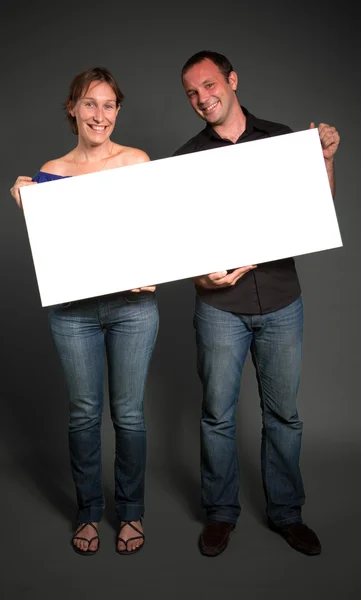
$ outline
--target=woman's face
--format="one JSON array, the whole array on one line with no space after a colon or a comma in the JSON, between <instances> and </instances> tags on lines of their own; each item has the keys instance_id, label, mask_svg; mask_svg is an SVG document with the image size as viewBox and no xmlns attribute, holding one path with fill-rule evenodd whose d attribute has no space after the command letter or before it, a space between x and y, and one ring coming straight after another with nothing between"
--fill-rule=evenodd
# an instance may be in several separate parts
<instances>
[{"instance_id":1,"label":"woman's face","mask_svg":"<svg viewBox=\"0 0 361 600\"><path fill-rule=\"evenodd\" d=\"M117 116L119 109L116 104L116 96L110 85L105 82L93 81L72 109L69 110L70 114L76 118L79 137L93 145L97 145L102 143L109 138L115 126Z\"/></svg>"}]
</instances>

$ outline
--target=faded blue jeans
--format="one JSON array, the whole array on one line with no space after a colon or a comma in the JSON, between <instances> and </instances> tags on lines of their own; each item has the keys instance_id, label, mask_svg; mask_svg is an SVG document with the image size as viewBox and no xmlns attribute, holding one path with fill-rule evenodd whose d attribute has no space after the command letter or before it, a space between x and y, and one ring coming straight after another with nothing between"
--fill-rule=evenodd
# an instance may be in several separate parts
<instances>
[{"instance_id":1,"label":"faded blue jeans","mask_svg":"<svg viewBox=\"0 0 361 600\"><path fill-rule=\"evenodd\" d=\"M203 399L201 421L201 455L202 505L205 509L208 520L235 523L240 513L239 494L239 471L236 442L236 407L240 391L242 371L248 351L250 350L256 371L262 412L261 467L263 486L266 498L268 518L276 525L285 525L302 520L301 507L304 503L304 491L299 465L302 431L302 423L299 418L296 406L296 397L299 383L303 325L303 306L301 297L285 308L265 315L242 315L223 311L210 306L197 297L194 324L196 331L198 359L198 372L203 385Z\"/></svg>"},{"instance_id":2,"label":"faded blue jeans","mask_svg":"<svg viewBox=\"0 0 361 600\"><path fill-rule=\"evenodd\" d=\"M144 490L146 451L146 433L143 409L143 398L148 369L158 330L158 314L157 303L154 293L148 292L133 293L125 292L51 307L49 311L50 329L61 363L67 386L70 404L69 415L69 442L71 466L77 494L78 508L77 522L100 522L104 508L101 468L101 426L103 401L105 351L107 355L110 410L115 433L115 461L114 468L116 513L120 520L139 520L144 512Z\"/></svg>"}]
</instances>

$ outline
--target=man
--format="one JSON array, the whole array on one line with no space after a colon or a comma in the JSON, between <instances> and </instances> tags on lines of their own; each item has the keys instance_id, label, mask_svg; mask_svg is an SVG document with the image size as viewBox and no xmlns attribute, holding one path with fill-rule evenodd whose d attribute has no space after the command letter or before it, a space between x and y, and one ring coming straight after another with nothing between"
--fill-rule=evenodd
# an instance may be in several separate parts
<instances>
[{"instance_id":1,"label":"man","mask_svg":"<svg viewBox=\"0 0 361 600\"><path fill-rule=\"evenodd\" d=\"M201 422L201 454L202 502L208 520L200 537L200 550L206 556L216 556L225 550L240 513L238 461L237 457L235 416L243 366L249 349L256 370L262 413L261 467L269 527L282 535L293 548L308 555L321 553L321 544L316 534L302 521L301 510L305 498L299 463L302 429L296 406L296 396L299 382L303 324L303 312L301 292L293 258L242 267L229 272L217 272L194 278L197 294L196 299L195 322L198 359L198 372L203 385L203 398ZM182 82L192 108L208 125L173 154L177 155L211 149L292 132L290 127L256 118L239 104L236 94L238 77L228 59L217 52L203 51L192 56L182 68ZM339 143L339 136L335 128L321 123L318 128L332 194L335 190L333 159ZM243 184L230 173L234 178L235 191ZM257 223L251 223L254 230L257 236ZM237 225L234 234L238 235Z\"/></svg>"}]
</instances>

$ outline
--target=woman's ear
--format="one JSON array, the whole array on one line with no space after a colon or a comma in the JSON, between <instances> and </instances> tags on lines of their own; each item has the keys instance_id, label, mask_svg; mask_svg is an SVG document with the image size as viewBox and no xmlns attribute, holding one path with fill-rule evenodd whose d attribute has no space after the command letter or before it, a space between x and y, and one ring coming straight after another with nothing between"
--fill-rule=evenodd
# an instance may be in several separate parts
<instances>
[{"instance_id":1,"label":"woman's ear","mask_svg":"<svg viewBox=\"0 0 361 600\"><path fill-rule=\"evenodd\" d=\"M74 114L74 110L71 103L69 102L68 101L67 107L67 111L69 115L73 117L75 116Z\"/></svg>"}]
</instances>

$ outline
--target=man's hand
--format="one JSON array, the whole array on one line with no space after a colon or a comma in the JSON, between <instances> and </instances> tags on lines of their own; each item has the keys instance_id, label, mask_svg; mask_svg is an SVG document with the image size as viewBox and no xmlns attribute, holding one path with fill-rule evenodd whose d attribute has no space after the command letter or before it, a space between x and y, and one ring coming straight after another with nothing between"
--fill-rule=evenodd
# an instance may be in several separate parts
<instances>
[{"instance_id":1,"label":"man's hand","mask_svg":"<svg viewBox=\"0 0 361 600\"><path fill-rule=\"evenodd\" d=\"M340 141L340 137L335 127L329 125L322 122L318 127L319 136L321 142L324 159L332 195L334 198L335 196L336 187L334 165L334 156L337 150ZM315 128L315 123L311 122L309 128L311 129Z\"/></svg>"},{"instance_id":2,"label":"man's hand","mask_svg":"<svg viewBox=\"0 0 361 600\"><path fill-rule=\"evenodd\" d=\"M13 186L10 190L11 195L12 195L16 202L19 208L22 209L22 205L20 193L20 188L24 186L33 185L37 183L38 182L33 182L31 177L25 176L19 176Z\"/></svg>"},{"instance_id":3,"label":"man's hand","mask_svg":"<svg viewBox=\"0 0 361 600\"><path fill-rule=\"evenodd\" d=\"M323 152L323 155L326 161L328 160L332 160L337 150L340 141L340 137L335 127L329 125L324 123L318 125L318 130ZM316 127L312 121L309 128L312 129Z\"/></svg>"},{"instance_id":4,"label":"man's hand","mask_svg":"<svg viewBox=\"0 0 361 600\"><path fill-rule=\"evenodd\" d=\"M216 289L234 286L240 278L241 278L248 272L256 267L256 265L252 265L235 269L232 273L228 274L227 275L227 271L217 272L192 278L195 284L206 289Z\"/></svg>"},{"instance_id":5,"label":"man's hand","mask_svg":"<svg viewBox=\"0 0 361 600\"><path fill-rule=\"evenodd\" d=\"M138 293L142 291L146 291L153 292L156 290L156 286L146 286L144 287L132 289L129 291L133 292Z\"/></svg>"}]
</instances>

